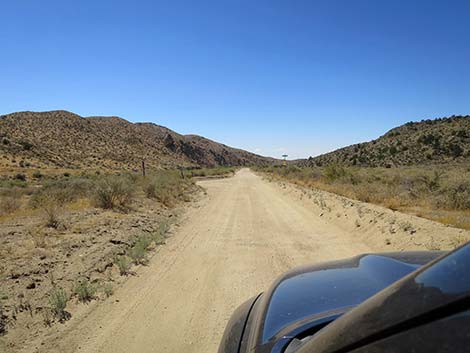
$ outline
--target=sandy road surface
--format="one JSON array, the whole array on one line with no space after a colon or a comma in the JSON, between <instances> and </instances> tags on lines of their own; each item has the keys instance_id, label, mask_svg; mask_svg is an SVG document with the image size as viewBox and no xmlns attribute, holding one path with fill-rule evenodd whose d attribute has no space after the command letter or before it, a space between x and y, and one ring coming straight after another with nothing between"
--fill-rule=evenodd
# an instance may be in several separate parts
<instances>
[{"instance_id":1,"label":"sandy road surface","mask_svg":"<svg viewBox=\"0 0 470 353\"><path fill-rule=\"evenodd\" d=\"M52 345L46 345L47 350L92 352L164 352L205 353L216 352L225 325L233 310L245 300L267 287L277 275L295 266L322 260L347 257L370 250L366 245L350 238L346 233L309 210L297 200L280 192L276 186L265 181L245 168L232 178L199 182L207 191L207 196L198 206L188 211L184 220L168 243L137 276L130 278L111 300L102 303L78 322L71 322L60 339L56 339Z\"/></svg>"}]
</instances>

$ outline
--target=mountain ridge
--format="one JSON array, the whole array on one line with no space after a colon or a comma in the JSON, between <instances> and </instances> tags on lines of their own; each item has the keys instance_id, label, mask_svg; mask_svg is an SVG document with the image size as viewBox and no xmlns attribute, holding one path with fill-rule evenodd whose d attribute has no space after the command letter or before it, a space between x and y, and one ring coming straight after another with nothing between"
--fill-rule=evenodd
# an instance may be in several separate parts
<instances>
[{"instance_id":1,"label":"mountain ridge","mask_svg":"<svg viewBox=\"0 0 470 353\"><path fill-rule=\"evenodd\" d=\"M417 122L409 122L391 129L376 139L366 142L351 145L314 157L298 161L294 164L302 166L322 166L334 163L352 166L375 167L384 167L452 163L470 163L470 115L453 116L435 119L428 119Z\"/></svg>"},{"instance_id":2,"label":"mountain ridge","mask_svg":"<svg viewBox=\"0 0 470 353\"><path fill-rule=\"evenodd\" d=\"M2 156L0 162L4 167L26 166L72 168L97 168L134 170L139 168L143 159L150 168L199 167L263 165L275 162L273 158L261 156L250 152L228 146L197 135L182 135L166 127L150 122L133 123L117 116L97 116L83 117L77 114L63 110L41 112L27 111L0 115L0 149Z\"/></svg>"}]
</instances>

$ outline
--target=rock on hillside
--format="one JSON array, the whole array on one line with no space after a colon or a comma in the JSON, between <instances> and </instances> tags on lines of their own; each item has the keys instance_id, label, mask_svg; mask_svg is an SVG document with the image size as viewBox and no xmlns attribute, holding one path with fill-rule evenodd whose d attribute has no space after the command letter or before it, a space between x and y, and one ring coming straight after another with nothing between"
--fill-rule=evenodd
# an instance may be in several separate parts
<instances>
[{"instance_id":1,"label":"rock on hillside","mask_svg":"<svg viewBox=\"0 0 470 353\"><path fill-rule=\"evenodd\" d=\"M297 164L305 166L321 166L333 163L339 163L347 165L370 166L379 166L386 167L404 165L415 165L439 163L470 163L470 116L466 116L456 116L431 120L425 120L418 122L410 122L389 131L384 135L373 141L348 146L320 156L301 161Z\"/></svg>"},{"instance_id":2,"label":"rock on hillside","mask_svg":"<svg viewBox=\"0 0 470 353\"><path fill-rule=\"evenodd\" d=\"M232 148L199 136L189 135L181 135L167 128L151 123L132 123L118 117L84 117L65 111L51 111L49 112L21 112L0 116L0 164L4 166L26 166L74 168L138 169L143 158L149 167L174 167L179 166L194 167L256 165L271 163L275 160L238 149Z\"/></svg>"}]
</instances>

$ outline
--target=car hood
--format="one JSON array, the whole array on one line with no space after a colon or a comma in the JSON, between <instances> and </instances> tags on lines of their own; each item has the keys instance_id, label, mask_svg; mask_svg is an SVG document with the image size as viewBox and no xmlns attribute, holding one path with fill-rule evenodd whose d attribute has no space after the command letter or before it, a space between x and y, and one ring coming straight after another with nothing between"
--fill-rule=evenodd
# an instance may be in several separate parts
<instances>
[{"instance_id":1,"label":"car hood","mask_svg":"<svg viewBox=\"0 0 470 353\"><path fill-rule=\"evenodd\" d=\"M351 351L372 342L377 341L390 334L418 326L453 312L457 313L470 305L470 243L460 248L446 256L428 264L420 269L396 282L376 295L365 301L362 305L351 311L318 333L297 352L305 353L310 352L323 353Z\"/></svg>"},{"instance_id":2,"label":"car hood","mask_svg":"<svg viewBox=\"0 0 470 353\"><path fill-rule=\"evenodd\" d=\"M259 297L250 309L251 313L245 326L240 352L274 352L281 351L290 340L301 332L311 330L316 327L319 329L348 311L391 284L412 272L423 265L443 254L442 252L404 252L400 253L365 254L349 259L324 263L298 268L288 272L277 279L270 288Z\"/></svg>"}]
</instances>

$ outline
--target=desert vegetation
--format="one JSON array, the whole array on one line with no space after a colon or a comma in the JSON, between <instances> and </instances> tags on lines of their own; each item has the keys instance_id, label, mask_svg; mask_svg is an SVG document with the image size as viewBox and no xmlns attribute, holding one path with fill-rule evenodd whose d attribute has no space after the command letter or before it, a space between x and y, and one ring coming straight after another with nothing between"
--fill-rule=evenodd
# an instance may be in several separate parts
<instances>
[{"instance_id":1,"label":"desert vegetation","mask_svg":"<svg viewBox=\"0 0 470 353\"><path fill-rule=\"evenodd\" d=\"M362 201L381 205L391 209L410 213L446 224L465 229L470 229L470 165L459 165L423 166L388 168L366 168L346 166L338 163L334 163L321 167L301 167L293 165L282 167L273 167L257 168L271 178L284 179L300 185L317 188Z\"/></svg>"},{"instance_id":2,"label":"desert vegetation","mask_svg":"<svg viewBox=\"0 0 470 353\"><path fill-rule=\"evenodd\" d=\"M184 172L186 176L195 177L212 177L229 176L234 174L237 168L233 167L219 166L221 167L207 168L198 168L188 169Z\"/></svg>"},{"instance_id":3,"label":"desert vegetation","mask_svg":"<svg viewBox=\"0 0 470 353\"><path fill-rule=\"evenodd\" d=\"M125 280L126 276L135 274L136 267L146 265L157 247L165 244L173 223L177 222L178 208L181 203L190 201L199 190L187 170L148 170L145 177L137 173L101 171L88 172L72 170L50 173L45 168L19 175L12 173L0 176L0 235L1 239L0 248L0 335L17 335L13 341L20 343L22 332L44 329L67 320L73 315L74 306L103 300L112 295L115 287ZM206 174L217 175L222 173L206 169Z\"/></svg>"}]
</instances>

